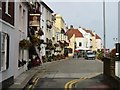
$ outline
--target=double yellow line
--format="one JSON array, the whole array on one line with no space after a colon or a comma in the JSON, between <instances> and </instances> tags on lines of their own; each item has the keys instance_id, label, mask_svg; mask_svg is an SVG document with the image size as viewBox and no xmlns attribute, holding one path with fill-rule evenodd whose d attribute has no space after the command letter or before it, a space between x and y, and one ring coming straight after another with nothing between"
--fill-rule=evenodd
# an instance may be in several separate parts
<instances>
[{"instance_id":1,"label":"double yellow line","mask_svg":"<svg viewBox=\"0 0 120 90\"><path fill-rule=\"evenodd\" d=\"M64 90L72 89L75 84L81 80L89 79L86 77L87 78L83 77L80 77L82 78L72 80L66 83L64 87L66 89Z\"/></svg>"},{"instance_id":2,"label":"double yellow line","mask_svg":"<svg viewBox=\"0 0 120 90\"><path fill-rule=\"evenodd\" d=\"M74 86L79 80L80 79L75 79L73 80L72 80L66 83L64 89L65 87L65 90L73 88L73 84Z\"/></svg>"},{"instance_id":3,"label":"double yellow line","mask_svg":"<svg viewBox=\"0 0 120 90\"><path fill-rule=\"evenodd\" d=\"M35 79L31 82L34 84L30 85L29 84L28 90L32 90L37 83L39 79L37 76L36 78L33 78Z\"/></svg>"}]
</instances>

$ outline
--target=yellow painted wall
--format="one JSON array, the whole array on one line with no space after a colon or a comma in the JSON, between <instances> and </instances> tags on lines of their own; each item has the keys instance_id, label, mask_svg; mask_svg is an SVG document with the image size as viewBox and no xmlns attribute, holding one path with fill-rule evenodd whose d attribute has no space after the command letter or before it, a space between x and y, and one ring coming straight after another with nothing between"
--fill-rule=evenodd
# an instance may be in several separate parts
<instances>
[{"instance_id":1,"label":"yellow painted wall","mask_svg":"<svg viewBox=\"0 0 120 90\"><path fill-rule=\"evenodd\" d=\"M96 44L96 40L95 36L92 36L92 51L97 51Z\"/></svg>"},{"instance_id":2,"label":"yellow painted wall","mask_svg":"<svg viewBox=\"0 0 120 90\"><path fill-rule=\"evenodd\" d=\"M64 30L65 26L65 23L61 15L60 14L56 14L55 26L60 30L59 33L61 30L62 27Z\"/></svg>"},{"instance_id":3,"label":"yellow painted wall","mask_svg":"<svg viewBox=\"0 0 120 90\"><path fill-rule=\"evenodd\" d=\"M69 55L69 56L73 56L75 48L74 50L74 47L75 37L74 33L70 40L70 42L68 48L72 48L73 50L74 51L70 54Z\"/></svg>"}]
</instances>

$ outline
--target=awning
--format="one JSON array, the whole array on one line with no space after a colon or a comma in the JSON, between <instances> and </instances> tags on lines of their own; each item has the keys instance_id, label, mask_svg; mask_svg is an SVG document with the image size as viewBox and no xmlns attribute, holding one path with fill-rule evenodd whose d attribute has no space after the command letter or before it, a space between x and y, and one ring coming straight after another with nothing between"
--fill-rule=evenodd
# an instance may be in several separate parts
<instances>
[{"instance_id":1,"label":"awning","mask_svg":"<svg viewBox=\"0 0 120 90\"><path fill-rule=\"evenodd\" d=\"M74 52L81 52L79 50L75 50Z\"/></svg>"},{"instance_id":2,"label":"awning","mask_svg":"<svg viewBox=\"0 0 120 90\"><path fill-rule=\"evenodd\" d=\"M79 48L74 49L76 50L91 50L89 48L83 47L79 47Z\"/></svg>"}]
</instances>

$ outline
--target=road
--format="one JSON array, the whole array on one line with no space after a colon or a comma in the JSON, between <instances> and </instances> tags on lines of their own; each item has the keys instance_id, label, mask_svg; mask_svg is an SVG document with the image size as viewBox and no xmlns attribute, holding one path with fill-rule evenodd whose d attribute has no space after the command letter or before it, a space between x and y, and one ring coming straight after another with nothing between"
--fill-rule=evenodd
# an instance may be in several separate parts
<instances>
[{"instance_id":1,"label":"road","mask_svg":"<svg viewBox=\"0 0 120 90\"><path fill-rule=\"evenodd\" d=\"M82 80L90 78L98 75L102 73L103 71L103 63L101 61L97 60L86 60L82 58L76 59L70 58L72 59L63 60L50 63L43 66L43 70L42 72L43 72L41 75L41 70L35 77L34 84L32 87L33 90L35 90L39 88L43 89L46 88L66 88L68 87L68 83L70 85L71 82L75 84L77 79ZM75 80L75 81L71 81L74 80Z\"/></svg>"}]
</instances>

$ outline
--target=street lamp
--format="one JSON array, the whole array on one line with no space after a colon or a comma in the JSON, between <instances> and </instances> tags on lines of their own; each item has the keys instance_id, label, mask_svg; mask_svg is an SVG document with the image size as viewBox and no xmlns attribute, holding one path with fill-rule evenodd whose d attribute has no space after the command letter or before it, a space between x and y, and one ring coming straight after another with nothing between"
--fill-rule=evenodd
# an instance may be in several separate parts
<instances>
[{"instance_id":1,"label":"street lamp","mask_svg":"<svg viewBox=\"0 0 120 90\"><path fill-rule=\"evenodd\" d=\"M103 24L104 36L104 58L106 55L106 28L105 25L106 27L105 22L105 0L103 0Z\"/></svg>"}]
</instances>

